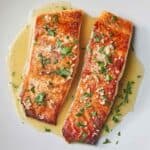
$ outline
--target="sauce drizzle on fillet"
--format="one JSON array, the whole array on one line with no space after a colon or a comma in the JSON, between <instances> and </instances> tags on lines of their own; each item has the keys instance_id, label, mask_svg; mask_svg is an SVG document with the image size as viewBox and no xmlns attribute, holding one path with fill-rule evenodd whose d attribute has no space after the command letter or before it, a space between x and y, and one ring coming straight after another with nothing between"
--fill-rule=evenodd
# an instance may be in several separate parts
<instances>
[{"instance_id":1,"label":"sauce drizzle on fillet","mask_svg":"<svg viewBox=\"0 0 150 150\"><path fill-rule=\"evenodd\" d=\"M82 72L81 78L78 86L73 104L67 117L64 124L62 131L65 138L68 142L80 142L93 144L97 142L99 136L102 128L111 110L117 91L118 87L118 83L123 73L130 44L132 33L132 23L108 12L104 12L95 23L93 29L92 33L91 38L87 47L87 51L85 59L85 63Z\"/></svg>"},{"instance_id":2,"label":"sauce drizzle on fillet","mask_svg":"<svg viewBox=\"0 0 150 150\"><path fill-rule=\"evenodd\" d=\"M21 103L23 104L26 115L33 118L49 123L56 124L58 114L64 102L71 85L78 63L79 55L79 38L82 15L82 12L79 10L64 10L66 11L43 14L37 17L35 23L33 35L33 40L31 50L31 55L30 60L23 82L21 94L20 93Z\"/></svg>"}]
</instances>

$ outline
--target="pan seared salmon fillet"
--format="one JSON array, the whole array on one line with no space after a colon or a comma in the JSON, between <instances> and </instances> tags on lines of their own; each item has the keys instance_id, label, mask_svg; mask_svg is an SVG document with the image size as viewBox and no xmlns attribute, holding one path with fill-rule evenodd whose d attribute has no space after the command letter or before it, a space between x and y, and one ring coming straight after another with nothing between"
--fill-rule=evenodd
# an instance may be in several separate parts
<instances>
[{"instance_id":1,"label":"pan seared salmon fillet","mask_svg":"<svg viewBox=\"0 0 150 150\"><path fill-rule=\"evenodd\" d=\"M40 120L47 123L56 124L58 114L65 100L71 85L71 83L75 74L76 70L79 60L79 40L80 30L82 18L82 12L79 10L65 10L61 12L56 12L44 14L41 15L36 18L34 27L33 36L33 40L31 48L30 62L28 64L26 73L24 77L22 88L20 96L22 105L23 105L26 115L33 118Z\"/></svg>"},{"instance_id":2,"label":"pan seared salmon fillet","mask_svg":"<svg viewBox=\"0 0 150 150\"><path fill-rule=\"evenodd\" d=\"M75 96L75 98L69 113L65 121L62 131L63 135L68 142L80 142L92 144L96 143L100 135L103 126L110 112L115 99L117 93L118 85L120 79L123 73L126 62L128 52L133 28L132 23L119 17L108 12L103 12L99 19L95 22L90 40L88 45L86 54L85 59L85 63L82 72L81 77Z\"/></svg>"}]
</instances>

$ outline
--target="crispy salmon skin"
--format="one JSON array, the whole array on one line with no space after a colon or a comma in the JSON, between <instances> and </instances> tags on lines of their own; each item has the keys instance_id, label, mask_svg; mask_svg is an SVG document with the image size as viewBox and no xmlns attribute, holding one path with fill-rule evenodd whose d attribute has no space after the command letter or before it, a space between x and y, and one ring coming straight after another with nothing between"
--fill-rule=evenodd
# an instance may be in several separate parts
<instances>
[{"instance_id":1,"label":"crispy salmon skin","mask_svg":"<svg viewBox=\"0 0 150 150\"><path fill-rule=\"evenodd\" d=\"M56 124L58 114L65 100L69 90L78 64L79 58L79 41L80 29L82 18L82 12L79 10L65 10L61 12L55 12L51 13L43 14L37 17L35 22L33 34L33 40L31 50L30 61L28 64L27 70L23 80L22 90L20 96L21 102L24 108L26 115L33 118L40 120L47 123Z\"/></svg>"},{"instance_id":2,"label":"crispy salmon skin","mask_svg":"<svg viewBox=\"0 0 150 150\"><path fill-rule=\"evenodd\" d=\"M71 108L69 113L65 121L62 131L63 135L68 142L79 142L92 144L96 143L101 132L103 126L111 110L117 91L118 87L118 83L123 73L125 65L130 43L131 38L132 34L132 27L133 29L132 23L119 17L108 12L104 12L95 23L93 29L91 37L88 45L85 59L85 63L82 72L81 77L75 96L74 101Z\"/></svg>"}]
</instances>

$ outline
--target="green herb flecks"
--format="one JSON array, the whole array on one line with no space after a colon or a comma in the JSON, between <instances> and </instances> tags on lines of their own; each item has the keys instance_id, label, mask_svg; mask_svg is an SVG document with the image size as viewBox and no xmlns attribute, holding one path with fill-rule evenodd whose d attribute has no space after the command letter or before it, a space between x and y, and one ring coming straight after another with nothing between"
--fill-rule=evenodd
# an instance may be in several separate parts
<instances>
[{"instance_id":1,"label":"green herb flecks","mask_svg":"<svg viewBox=\"0 0 150 150\"><path fill-rule=\"evenodd\" d=\"M121 132L120 131L116 134L119 136L121 136Z\"/></svg>"},{"instance_id":2,"label":"green herb flecks","mask_svg":"<svg viewBox=\"0 0 150 150\"><path fill-rule=\"evenodd\" d=\"M137 75L137 78L141 78L143 76L141 75Z\"/></svg>"},{"instance_id":3,"label":"green herb flecks","mask_svg":"<svg viewBox=\"0 0 150 150\"><path fill-rule=\"evenodd\" d=\"M105 47L106 46L102 46L101 48L100 46L99 52L102 53L104 51Z\"/></svg>"},{"instance_id":4,"label":"green herb flecks","mask_svg":"<svg viewBox=\"0 0 150 150\"><path fill-rule=\"evenodd\" d=\"M92 93L88 92L84 92L83 94L83 98L92 97Z\"/></svg>"},{"instance_id":5,"label":"green herb flecks","mask_svg":"<svg viewBox=\"0 0 150 150\"><path fill-rule=\"evenodd\" d=\"M104 62L99 61L97 62L99 67L99 72L103 73L101 74L106 74L106 72L107 70Z\"/></svg>"},{"instance_id":6,"label":"green herb flecks","mask_svg":"<svg viewBox=\"0 0 150 150\"><path fill-rule=\"evenodd\" d=\"M57 35L56 34L56 30L54 29L49 29L47 30L48 34L48 35L53 36Z\"/></svg>"},{"instance_id":7,"label":"green herb flecks","mask_svg":"<svg viewBox=\"0 0 150 150\"><path fill-rule=\"evenodd\" d=\"M103 143L103 144L107 144L111 143L111 142L107 137L104 142Z\"/></svg>"},{"instance_id":8,"label":"green herb flecks","mask_svg":"<svg viewBox=\"0 0 150 150\"><path fill-rule=\"evenodd\" d=\"M16 84L12 82L10 82L10 83L14 89L17 89L19 86Z\"/></svg>"},{"instance_id":9,"label":"green herb flecks","mask_svg":"<svg viewBox=\"0 0 150 150\"><path fill-rule=\"evenodd\" d=\"M74 39L74 44L78 44L79 42L79 40L78 39Z\"/></svg>"},{"instance_id":10,"label":"green herb flecks","mask_svg":"<svg viewBox=\"0 0 150 150\"><path fill-rule=\"evenodd\" d=\"M98 112L95 111L91 112L91 116L94 117L98 116L97 115L97 113Z\"/></svg>"},{"instance_id":11,"label":"green herb flecks","mask_svg":"<svg viewBox=\"0 0 150 150\"><path fill-rule=\"evenodd\" d=\"M85 127L86 125L82 122L80 121L75 124L79 127Z\"/></svg>"},{"instance_id":12,"label":"green herb flecks","mask_svg":"<svg viewBox=\"0 0 150 150\"><path fill-rule=\"evenodd\" d=\"M78 117L82 116L84 112L84 108L81 108L78 113L76 113L77 118Z\"/></svg>"},{"instance_id":13,"label":"green herb flecks","mask_svg":"<svg viewBox=\"0 0 150 150\"><path fill-rule=\"evenodd\" d=\"M68 9L64 6L62 6L62 10L66 10Z\"/></svg>"},{"instance_id":14,"label":"green herb flecks","mask_svg":"<svg viewBox=\"0 0 150 150\"><path fill-rule=\"evenodd\" d=\"M105 54L105 59L107 63L108 64L112 63L111 55Z\"/></svg>"},{"instance_id":15,"label":"green herb flecks","mask_svg":"<svg viewBox=\"0 0 150 150\"><path fill-rule=\"evenodd\" d=\"M120 92L118 96L116 96L120 99L118 101L114 107L114 109L113 109L111 118L114 123L119 123L121 120L123 115L122 114L121 107L122 107L127 104L128 104L130 96L132 93L134 82L135 81L127 81L127 82L124 87L126 88L122 88L121 93Z\"/></svg>"},{"instance_id":16,"label":"green herb flecks","mask_svg":"<svg viewBox=\"0 0 150 150\"><path fill-rule=\"evenodd\" d=\"M44 29L47 31L48 35L53 36L57 35L56 34L56 29L51 29L47 24L46 26L45 24Z\"/></svg>"},{"instance_id":17,"label":"green herb flecks","mask_svg":"<svg viewBox=\"0 0 150 150\"><path fill-rule=\"evenodd\" d=\"M132 94L132 86L134 83L134 81L128 81L125 89L123 90L125 95L124 98L124 102L127 103L128 103L129 99L129 95Z\"/></svg>"},{"instance_id":18,"label":"green herb flecks","mask_svg":"<svg viewBox=\"0 0 150 150\"><path fill-rule=\"evenodd\" d=\"M106 123L106 125L104 125L104 128L105 132L109 133L110 131L109 127Z\"/></svg>"},{"instance_id":19,"label":"green herb flecks","mask_svg":"<svg viewBox=\"0 0 150 150\"><path fill-rule=\"evenodd\" d=\"M63 69L59 69L55 71L55 73L65 78L67 78L70 74L70 70L66 68L61 68Z\"/></svg>"},{"instance_id":20,"label":"green herb flecks","mask_svg":"<svg viewBox=\"0 0 150 150\"><path fill-rule=\"evenodd\" d=\"M51 129L47 128L45 128L45 132L51 132Z\"/></svg>"},{"instance_id":21,"label":"green herb flecks","mask_svg":"<svg viewBox=\"0 0 150 150\"><path fill-rule=\"evenodd\" d=\"M97 43L98 41L99 43L102 38L102 35L97 35L95 32L94 34L94 39L93 37L94 41L95 42Z\"/></svg>"},{"instance_id":22,"label":"green herb flecks","mask_svg":"<svg viewBox=\"0 0 150 150\"><path fill-rule=\"evenodd\" d=\"M113 15L111 18L111 20L113 23L117 21L118 19L118 17Z\"/></svg>"},{"instance_id":23,"label":"green herb flecks","mask_svg":"<svg viewBox=\"0 0 150 150\"><path fill-rule=\"evenodd\" d=\"M85 103L85 107L87 108L91 107L91 103L90 102L86 102L88 103Z\"/></svg>"},{"instance_id":24,"label":"green herb flecks","mask_svg":"<svg viewBox=\"0 0 150 150\"><path fill-rule=\"evenodd\" d=\"M85 132L82 132L79 142L83 142L87 137L89 135Z\"/></svg>"},{"instance_id":25,"label":"green herb flecks","mask_svg":"<svg viewBox=\"0 0 150 150\"><path fill-rule=\"evenodd\" d=\"M120 113L114 113L112 117L112 120L116 123L120 122L120 117L123 115Z\"/></svg>"},{"instance_id":26,"label":"green herb flecks","mask_svg":"<svg viewBox=\"0 0 150 150\"><path fill-rule=\"evenodd\" d=\"M50 62L50 58L47 58L40 53L38 56L40 62L43 68L44 66L45 68L45 65L52 63Z\"/></svg>"},{"instance_id":27,"label":"green herb flecks","mask_svg":"<svg viewBox=\"0 0 150 150\"><path fill-rule=\"evenodd\" d=\"M30 90L32 93L35 93L35 87L33 85Z\"/></svg>"},{"instance_id":28,"label":"green herb flecks","mask_svg":"<svg viewBox=\"0 0 150 150\"><path fill-rule=\"evenodd\" d=\"M111 75L107 74L105 77L105 80L109 82L113 79Z\"/></svg>"},{"instance_id":29,"label":"green herb flecks","mask_svg":"<svg viewBox=\"0 0 150 150\"><path fill-rule=\"evenodd\" d=\"M44 104L44 100L46 95L43 91L42 93L39 93L35 98L35 102L39 105L43 105Z\"/></svg>"},{"instance_id":30,"label":"green herb flecks","mask_svg":"<svg viewBox=\"0 0 150 150\"><path fill-rule=\"evenodd\" d=\"M56 45L58 48L62 46L62 42L59 38L58 40L57 38Z\"/></svg>"},{"instance_id":31,"label":"green herb flecks","mask_svg":"<svg viewBox=\"0 0 150 150\"><path fill-rule=\"evenodd\" d=\"M63 56L65 56L70 55L72 51L72 47L68 47L62 46L60 52Z\"/></svg>"},{"instance_id":32,"label":"green herb flecks","mask_svg":"<svg viewBox=\"0 0 150 150\"><path fill-rule=\"evenodd\" d=\"M16 74L17 73L13 71L12 74L12 76L15 76Z\"/></svg>"}]
</instances>

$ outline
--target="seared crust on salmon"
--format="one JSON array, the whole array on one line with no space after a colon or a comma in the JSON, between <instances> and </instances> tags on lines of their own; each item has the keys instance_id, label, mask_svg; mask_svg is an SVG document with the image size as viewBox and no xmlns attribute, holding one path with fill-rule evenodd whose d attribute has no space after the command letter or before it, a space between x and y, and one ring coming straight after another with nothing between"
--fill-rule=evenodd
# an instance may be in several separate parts
<instances>
[{"instance_id":1,"label":"seared crust on salmon","mask_svg":"<svg viewBox=\"0 0 150 150\"><path fill-rule=\"evenodd\" d=\"M82 17L82 12L79 10L64 10L66 11L43 14L37 17L35 23L33 35L33 40L31 50L31 55L30 60L23 82L21 94L20 93L21 102L24 108L26 115L33 118L49 123L56 124L58 114L65 100L69 90L78 64L79 58L79 41L80 29Z\"/></svg>"},{"instance_id":2,"label":"seared crust on salmon","mask_svg":"<svg viewBox=\"0 0 150 150\"><path fill-rule=\"evenodd\" d=\"M104 12L95 23L93 29L92 33L91 38L88 45L85 59L85 63L83 68L80 81L78 86L73 104L67 117L64 124L62 131L63 135L68 142L80 142L93 144L96 143L101 132L103 126L111 110L117 91L118 87L118 83L123 73L130 44L132 33L133 28L132 23L108 12Z\"/></svg>"}]
</instances>

